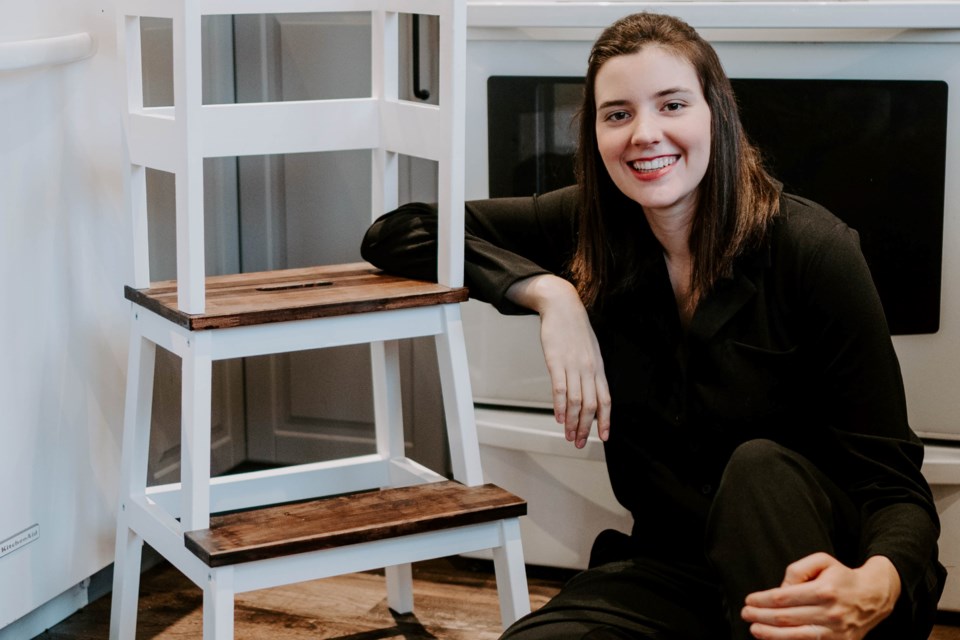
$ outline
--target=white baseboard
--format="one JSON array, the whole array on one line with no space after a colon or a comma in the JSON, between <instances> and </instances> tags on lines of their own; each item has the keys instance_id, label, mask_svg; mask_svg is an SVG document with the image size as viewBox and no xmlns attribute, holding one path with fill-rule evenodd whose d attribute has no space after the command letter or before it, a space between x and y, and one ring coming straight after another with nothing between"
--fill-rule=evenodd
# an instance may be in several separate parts
<instances>
[{"instance_id":1,"label":"white baseboard","mask_svg":"<svg viewBox=\"0 0 960 640\"><path fill-rule=\"evenodd\" d=\"M0 630L0 640L22 640L36 637L82 608L89 603L88 588L91 580L87 579L71 588Z\"/></svg>"},{"instance_id":2,"label":"white baseboard","mask_svg":"<svg viewBox=\"0 0 960 640\"><path fill-rule=\"evenodd\" d=\"M960 442L958 446L938 445L927 444L924 448L924 460L922 471L929 484L934 485L960 485Z\"/></svg>"}]
</instances>

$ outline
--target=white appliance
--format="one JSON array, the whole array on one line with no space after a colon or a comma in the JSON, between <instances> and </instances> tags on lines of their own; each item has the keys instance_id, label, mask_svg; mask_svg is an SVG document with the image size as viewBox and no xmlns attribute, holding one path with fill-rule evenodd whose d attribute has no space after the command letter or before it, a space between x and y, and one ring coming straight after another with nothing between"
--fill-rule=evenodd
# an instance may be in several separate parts
<instances>
[{"instance_id":1,"label":"white appliance","mask_svg":"<svg viewBox=\"0 0 960 640\"><path fill-rule=\"evenodd\" d=\"M713 42L731 78L813 78L830 79L943 80L949 87L947 108L946 176L960 175L960 65L960 5L918 2L875 3L871 2L669 3L489 2L474 0L469 10L468 78L467 199L489 196L487 95L488 79L495 76L583 77L589 47L601 28L621 16L643 9L675 14L691 23ZM944 526L941 544L943 562L954 571L941 606L960 611L960 421L960 403L956 402L955 381L960 378L960 214L960 184L946 180L939 331L924 335L897 335L894 340L902 366L913 428L929 442L924 471L934 488ZM477 403L498 407L493 419L481 409L478 422L487 470L499 468L501 460L525 449L543 454L545 449L531 425L530 407L550 407L549 383L540 352L536 317L503 318L487 305L473 303L465 316ZM515 470L490 478L525 496L532 503L560 504L565 498L534 478L524 481ZM538 523L532 506L524 548L533 549L557 546L549 528ZM539 433L558 432L549 414L539 415ZM600 527L584 516L584 538L592 537ZM600 462L594 459L596 484L608 482ZM545 564L566 564L565 553L551 557ZM582 498L582 514L590 513L592 499ZM600 507L605 512L614 508L603 497ZM581 463L589 465L595 454L587 452ZM506 442L503 433L512 429L516 433ZM582 549L586 543L581 539L572 545Z\"/></svg>"},{"instance_id":2,"label":"white appliance","mask_svg":"<svg viewBox=\"0 0 960 640\"><path fill-rule=\"evenodd\" d=\"M0 638L29 638L84 604L101 583L89 579L112 561L119 447L128 330L121 286L127 281L129 233L119 170L121 156L116 59L112 48L116 26L110 2L40 0L3 3L0 24L0 277L4 289L0 328L0 434L0 486Z\"/></svg>"}]
</instances>

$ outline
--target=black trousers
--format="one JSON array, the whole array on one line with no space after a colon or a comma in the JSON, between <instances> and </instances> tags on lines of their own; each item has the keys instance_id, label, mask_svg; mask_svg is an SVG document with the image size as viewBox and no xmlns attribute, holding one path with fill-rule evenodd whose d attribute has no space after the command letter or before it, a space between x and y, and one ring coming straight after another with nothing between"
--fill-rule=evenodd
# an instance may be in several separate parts
<instances>
[{"instance_id":1,"label":"black trousers","mask_svg":"<svg viewBox=\"0 0 960 640\"><path fill-rule=\"evenodd\" d=\"M635 557L590 568L571 579L550 602L512 625L501 637L505 640L603 640L646 639L669 640L749 640L752 636L739 614L747 594L780 585L787 564L820 550L829 553L852 567L862 562L858 555L860 521L858 511L844 493L806 458L771 441L755 439L737 448L726 468L709 515L703 563L682 563L665 558ZM867 636L868 640L909 640L925 637L897 612ZM616 541L616 532L604 532L594 545L594 556Z\"/></svg>"}]
</instances>

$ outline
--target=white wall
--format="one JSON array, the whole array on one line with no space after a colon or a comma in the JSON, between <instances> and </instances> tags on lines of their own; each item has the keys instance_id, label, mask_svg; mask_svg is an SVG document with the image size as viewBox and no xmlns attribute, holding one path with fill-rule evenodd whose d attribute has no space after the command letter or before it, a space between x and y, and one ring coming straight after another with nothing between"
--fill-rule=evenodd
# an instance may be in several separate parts
<instances>
[{"instance_id":1,"label":"white wall","mask_svg":"<svg viewBox=\"0 0 960 640\"><path fill-rule=\"evenodd\" d=\"M0 280L3 284L0 336L0 542L37 523L39 538L0 559L0 629L111 563L112 559L128 328L122 290L131 273L127 219L123 205L117 59L115 52L116 22L112 3L86 0L35 0L28 2L5 2L0 9L0 42L83 32L93 35L98 50L92 58L65 66L0 74Z\"/></svg>"}]
</instances>

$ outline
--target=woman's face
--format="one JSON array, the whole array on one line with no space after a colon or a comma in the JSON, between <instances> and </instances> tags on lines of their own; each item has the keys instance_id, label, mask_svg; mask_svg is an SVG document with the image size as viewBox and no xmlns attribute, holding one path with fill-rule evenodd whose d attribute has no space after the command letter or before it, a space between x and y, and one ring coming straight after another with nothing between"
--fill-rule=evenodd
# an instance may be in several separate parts
<instances>
[{"instance_id":1,"label":"woman's face","mask_svg":"<svg viewBox=\"0 0 960 640\"><path fill-rule=\"evenodd\" d=\"M694 68L686 59L658 46L650 45L635 53L611 58L600 67L595 79L596 130L599 153L612 180L626 196L643 206L648 214L676 214L691 216L695 210L698 187L708 167L711 141L711 115Z\"/></svg>"}]
</instances>

